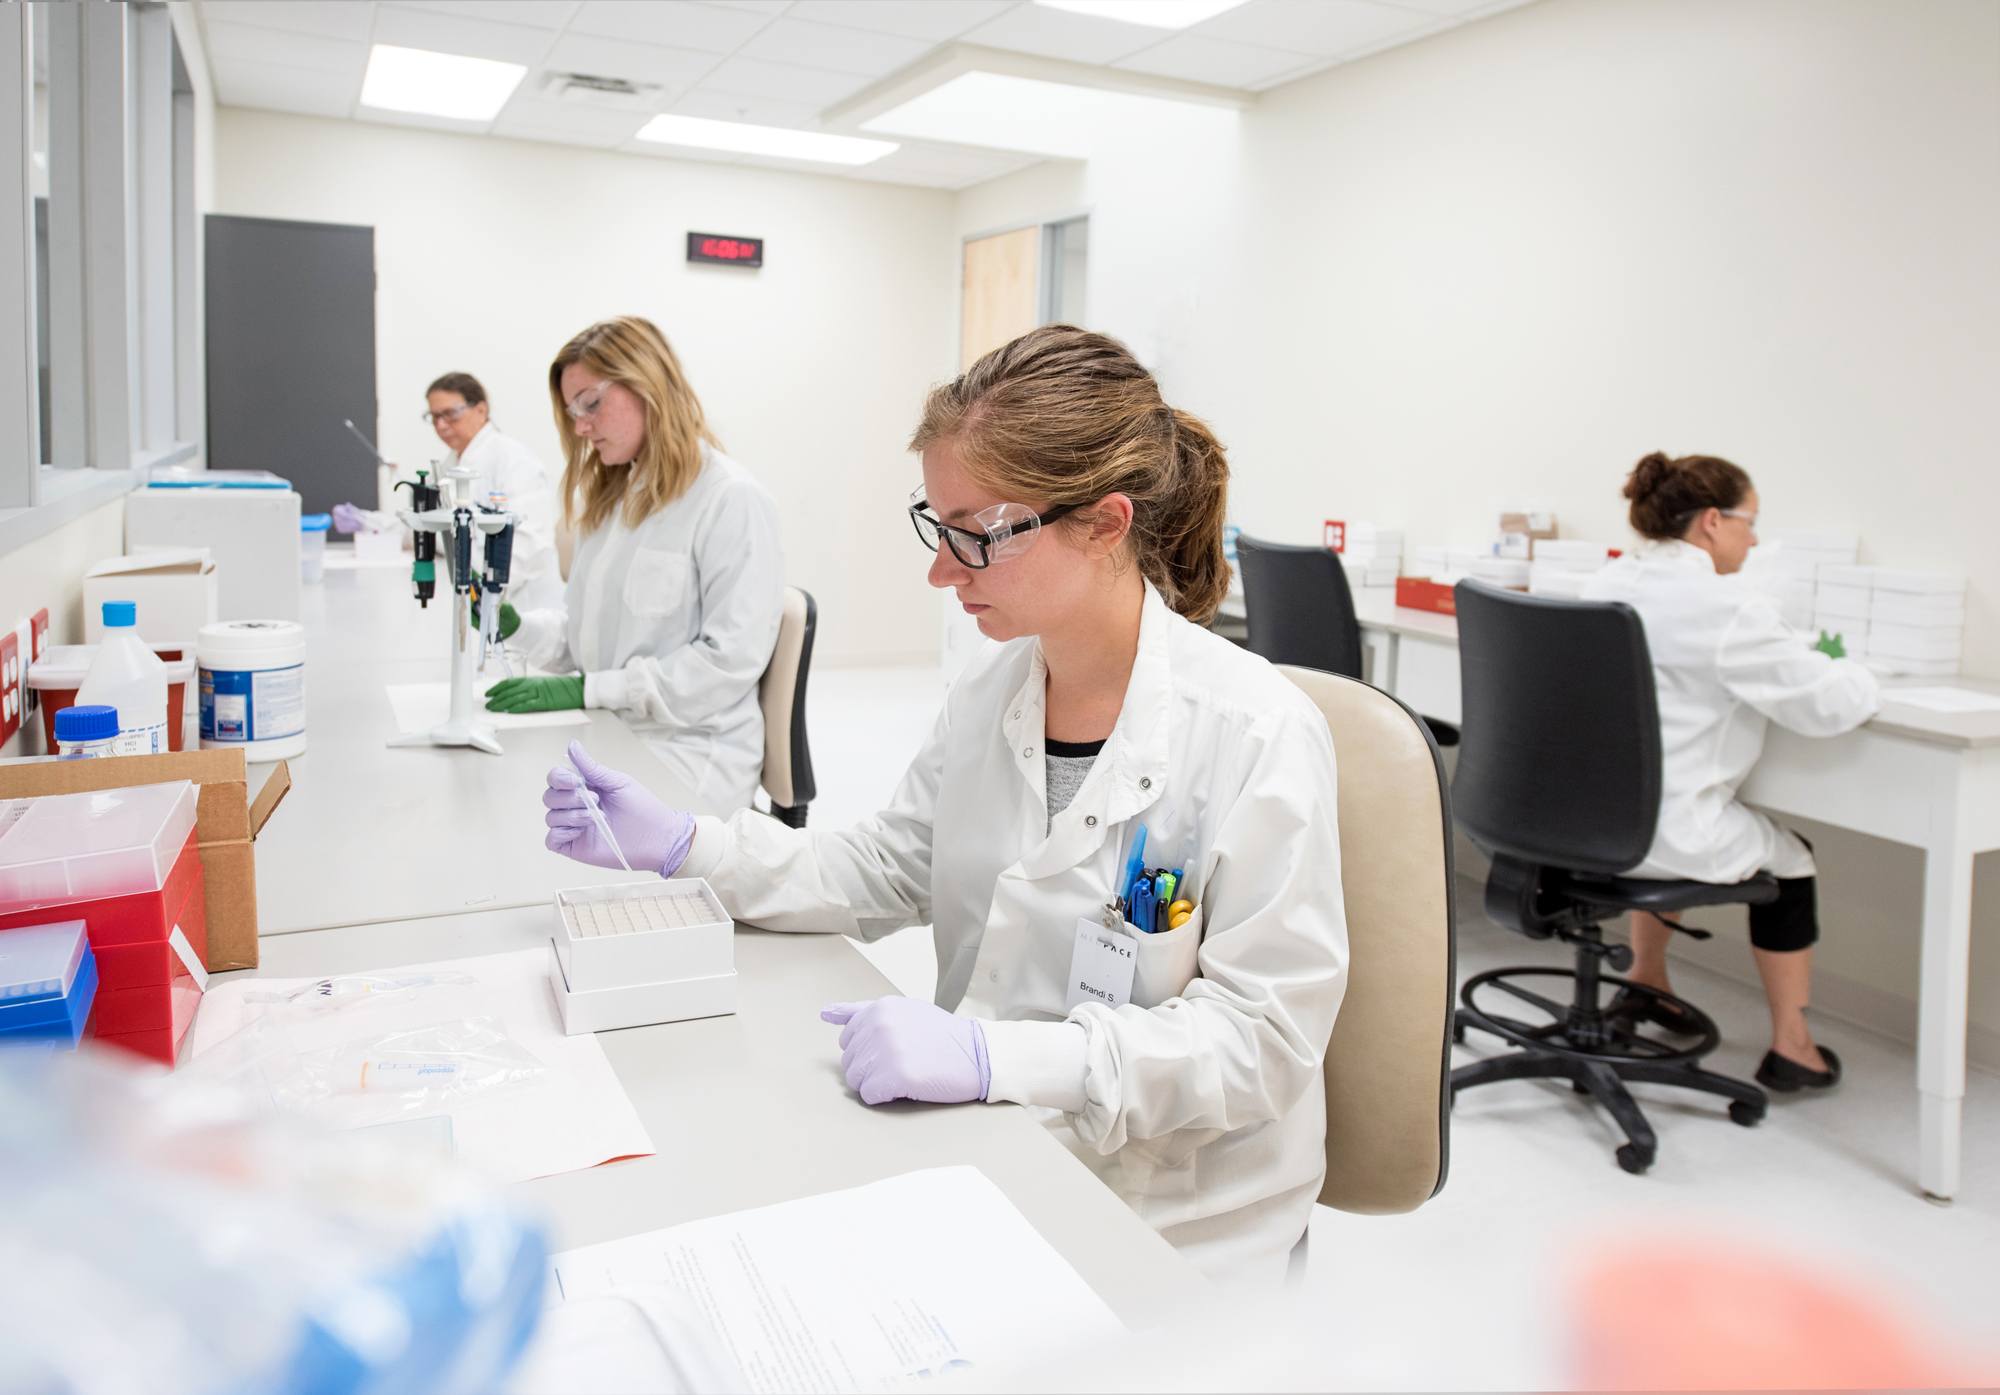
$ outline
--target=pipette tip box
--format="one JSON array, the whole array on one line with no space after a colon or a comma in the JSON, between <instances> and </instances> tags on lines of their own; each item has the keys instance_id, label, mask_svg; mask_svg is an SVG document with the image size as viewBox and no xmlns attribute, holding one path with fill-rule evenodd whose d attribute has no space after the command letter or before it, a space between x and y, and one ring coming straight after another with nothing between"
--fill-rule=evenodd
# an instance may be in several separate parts
<instances>
[{"instance_id":1,"label":"pipette tip box","mask_svg":"<svg viewBox=\"0 0 2000 1395\"><path fill-rule=\"evenodd\" d=\"M554 900L558 920L551 937L554 960L550 977L567 1033L574 1034L733 1013L735 1009L734 924L707 883L697 878L615 884L560 891Z\"/></svg>"},{"instance_id":2,"label":"pipette tip box","mask_svg":"<svg viewBox=\"0 0 2000 1395\"><path fill-rule=\"evenodd\" d=\"M20 927L0 932L0 1048L21 1045L74 1047L80 1038L97 996L98 972L83 920Z\"/></svg>"}]
</instances>

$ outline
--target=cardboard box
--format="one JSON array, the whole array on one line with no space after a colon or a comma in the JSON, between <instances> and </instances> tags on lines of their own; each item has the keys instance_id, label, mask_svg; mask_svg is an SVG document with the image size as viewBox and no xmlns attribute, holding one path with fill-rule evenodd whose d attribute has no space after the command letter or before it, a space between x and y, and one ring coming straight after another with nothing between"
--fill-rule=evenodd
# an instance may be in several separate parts
<instances>
[{"instance_id":1,"label":"cardboard box","mask_svg":"<svg viewBox=\"0 0 2000 1395\"><path fill-rule=\"evenodd\" d=\"M1537 540L1557 538L1556 516L1544 511L1505 511L1500 515L1498 556L1516 560L1531 560L1534 555L1534 544Z\"/></svg>"},{"instance_id":2,"label":"cardboard box","mask_svg":"<svg viewBox=\"0 0 2000 1395\"><path fill-rule=\"evenodd\" d=\"M205 885L207 938L204 960L211 973L258 966L258 922L253 841L291 785L288 766L280 760L253 799L249 796L247 765L241 750L213 750L69 761L26 761L0 764L0 797L13 798L132 786L184 779L198 784L196 832Z\"/></svg>"},{"instance_id":3,"label":"cardboard box","mask_svg":"<svg viewBox=\"0 0 2000 1395\"><path fill-rule=\"evenodd\" d=\"M178 643L190 652L201 628L219 618L219 588L215 563L207 549L179 548L107 559L90 568L84 575L85 642L95 644L102 640L102 603L123 600L135 602L138 634L149 643Z\"/></svg>"}]
</instances>

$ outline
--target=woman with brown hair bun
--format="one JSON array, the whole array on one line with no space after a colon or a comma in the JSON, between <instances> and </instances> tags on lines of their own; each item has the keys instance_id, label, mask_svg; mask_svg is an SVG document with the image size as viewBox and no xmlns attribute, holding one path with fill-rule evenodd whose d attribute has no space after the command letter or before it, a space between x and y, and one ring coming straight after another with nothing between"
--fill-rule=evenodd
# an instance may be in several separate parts
<instances>
[{"instance_id":1,"label":"woman with brown hair bun","mask_svg":"<svg viewBox=\"0 0 2000 1395\"><path fill-rule=\"evenodd\" d=\"M1818 936L1814 857L1802 839L1736 800L1736 791L1759 757L1768 721L1810 736L1833 736L1862 724L1880 705L1876 678L1858 662L1816 651L1812 638L1786 625L1773 601L1745 583L1739 572L1754 545L1760 501L1747 473L1726 459L1699 455L1671 458L1657 451L1639 460L1624 485L1632 525L1646 542L1590 579L1584 597L1629 603L1641 616L1653 665L1662 738L1662 800L1655 840L1643 864L1626 875L1734 884L1764 870L1779 877L1779 899L1749 908L1750 940L1771 1009L1772 1044L1755 1076L1762 1086L1781 1093L1830 1088L1841 1077L1838 1057L1815 1043L1806 1022L1812 946ZM1633 981L1665 993L1669 987L1665 951L1673 930L1655 915L1632 913ZM1690 1024L1681 1000L1621 991L1613 1010L1678 1031Z\"/></svg>"},{"instance_id":2,"label":"woman with brown hair bun","mask_svg":"<svg viewBox=\"0 0 2000 1395\"><path fill-rule=\"evenodd\" d=\"M762 928L878 937L911 924L933 925L939 969L935 1004L896 997L831 1005L847 1081L865 1103L1007 1101L1035 1108L1057 1137L1171 1241L1211 1272L1254 1267L1275 1275L1305 1231L1326 1165L1322 1060L1348 977L1333 748L1321 712L1272 666L1203 628L1229 584L1221 543L1228 468L1222 448L1203 422L1164 403L1154 379L1117 341L1065 325L1024 334L931 393L913 438L924 480L907 506L935 587L951 589L989 639L962 673L888 809L848 831L793 830L758 815L694 819L653 802L616 831L658 853L661 873L706 877L735 917ZM602 857L582 797L551 779L549 846L593 862Z\"/></svg>"}]
</instances>

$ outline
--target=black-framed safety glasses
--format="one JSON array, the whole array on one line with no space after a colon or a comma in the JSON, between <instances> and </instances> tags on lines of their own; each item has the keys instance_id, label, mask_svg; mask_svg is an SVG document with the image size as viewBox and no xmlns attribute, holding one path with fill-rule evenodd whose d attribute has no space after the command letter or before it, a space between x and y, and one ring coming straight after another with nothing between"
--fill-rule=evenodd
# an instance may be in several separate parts
<instances>
[{"instance_id":1,"label":"black-framed safety glasses","mask_svg":"<svg viewBox=\"0 0 2000 1395\"><path fill-rule=\"evenodd\" d=\"M1024 505L1009 503L998 504L973 514L970 521L979 527L971 529L949 524L932 512L921 487L912 492L908 512L920 541L932 552L938 551L941 539L959 562L971 569L980 570L1023 554L1042 527L1075 511L1078 505L1060 505L1037 515Z\"/></svg>"}]
</instances>

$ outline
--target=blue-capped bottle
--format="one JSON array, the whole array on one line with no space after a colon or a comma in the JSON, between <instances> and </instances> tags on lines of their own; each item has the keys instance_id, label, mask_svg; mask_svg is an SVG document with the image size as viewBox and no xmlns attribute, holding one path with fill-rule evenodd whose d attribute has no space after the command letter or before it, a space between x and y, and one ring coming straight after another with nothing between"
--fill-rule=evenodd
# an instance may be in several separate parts
<instances>
[{"instance_id":1,"label":"blue-capped bottle","mask_svg":"<svg viewBox=\"0 0 2000 1395\"><path fill-rule=\"evenodd\" d=\"M116 708L120 720L114 755L164 754L168 749L168 680L165 664L139 637L135 604L130 601L106 601L102 605L103 636L75 701L78 706L102 705Z\"/></svg>"}]
</instances>

